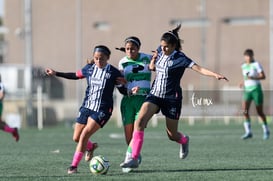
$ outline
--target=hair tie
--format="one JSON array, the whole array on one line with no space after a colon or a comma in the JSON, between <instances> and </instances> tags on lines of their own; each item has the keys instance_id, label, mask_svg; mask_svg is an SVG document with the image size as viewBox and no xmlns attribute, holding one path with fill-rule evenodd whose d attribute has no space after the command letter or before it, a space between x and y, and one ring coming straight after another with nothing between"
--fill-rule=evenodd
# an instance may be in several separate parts
<instances>
[{"instance_id":1,"label":"hair tie","mask_svg":"<svg viewBox=\"0 0 273 181\"><path fill-rule=\"evenodd\" d=\"M179 39L173 32L169 31L165 33L171 34L174 38L175 37L176 40L179 41Z\"/></svg>"},{"instance_id":2,"label":"hair tie","mask_svg":"<svg viewBox=\"0 0 273 181\"><path fill-rule=\"evenodd\" d=\"M110 53L107 49L100 47L96 47L94 50L94 52L100 52L106 54L108 57L110 54Z\"/></svg>"},{"instance_id":3,"label":"hair tie","mask_svg":"<svg viewBox=\"0 0 273 181\"><path fill-rule=\"evenodd\" d=\"M138 48L140 47L140 43L136 40L132 38L129 38L125 40L125 43L132 42L136 44Z\"/></svg>"}]
</instances>

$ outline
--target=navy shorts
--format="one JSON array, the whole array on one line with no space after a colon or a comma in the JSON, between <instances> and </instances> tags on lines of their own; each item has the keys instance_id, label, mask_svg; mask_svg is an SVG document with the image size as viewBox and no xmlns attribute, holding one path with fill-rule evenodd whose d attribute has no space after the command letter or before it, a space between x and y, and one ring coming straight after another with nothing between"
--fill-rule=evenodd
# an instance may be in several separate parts
<instances>
[{"instance_id":1,"label":"navy shorts","mask_svg":"<svg viewBox=\"0 0 273 181\"><path fill-rule=\"evenodd\" d=\"M78 117L77 118L77 123L78 123L86 125L89 117L90 117L98 123L101 127L101 128L107 123L110 118L112 114L112 112L107 110L93 111L87 108L81 107L79 113Z\"/></svg>"},{"instance_id":2,"label":"navy shorts","mask_svg":"<svg viewBox=\"0 0 273 181\"><path fill-rule=\"evenodd\" d=\"M162 114L167 117L171 119L178 120L181 114L182 102L182 98L180 99L174 99L160 98L153 95L149 94L146 98L145 102L150 102L158 106L159 108L158 112L159 111L161 110Z\"/></svg>"}]
</instances>

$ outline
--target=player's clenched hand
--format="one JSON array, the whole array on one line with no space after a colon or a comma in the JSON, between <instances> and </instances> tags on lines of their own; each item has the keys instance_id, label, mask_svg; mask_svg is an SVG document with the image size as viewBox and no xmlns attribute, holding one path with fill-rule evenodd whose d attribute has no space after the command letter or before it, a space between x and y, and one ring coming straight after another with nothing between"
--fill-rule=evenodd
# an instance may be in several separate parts
<instances>
[{"instance_id":1,"label":"player's clenched hand","mask_svg":"<svg viewBox=\"0 0 273 181\"><path fill-rule=\"evenodd\" d=\"M46 75L51 76L56 75L56 71L52 69L48 68L47 67L45 71Z\"/></svg>"},{"instance_id":2,"label":"player's clenched hand","mask_svg":"<svg viewBox=\"0 0 273 181\"><path fill-rule=\"evenodd\" d=\"M153 55L152 56L152 60L156 60L158 55L158 51L152 51Z\"/></svg>"},{"instance_id":3,"label":"player's clenched hand","mask_svg":"<svg viewBox=\"0 0 273 181\"><path fill-rule=\"evenodd\" d=\"M221 80L222 79L228 81L229 81L225 76L218 74L215 75L216 79Z\"/></svg>"},{"instance_id":4,"label":"player's clenched hand","mask_svg":"<svg viewBox=\"0 0 273 181\"><path fill-rule=\"evenodd\" d=\"M136 86L137 87L133 87L131 90L131 93L134 94L135 94L139 91L140 87Z\"/></svg>"}]
</instances>

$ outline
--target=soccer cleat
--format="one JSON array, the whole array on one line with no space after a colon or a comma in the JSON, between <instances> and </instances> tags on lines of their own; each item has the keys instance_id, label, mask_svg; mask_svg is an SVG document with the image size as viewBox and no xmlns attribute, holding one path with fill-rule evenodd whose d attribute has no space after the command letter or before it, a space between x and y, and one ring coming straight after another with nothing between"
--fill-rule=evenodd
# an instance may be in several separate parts
<instances>
[{"instance_id":1,"label":"soccer cleat","mask_svg":"<svg viewBox=\"0 0 273 181\"><path fill-rule=\"evenodd\" d=\"M18 129L16 128L14 128L14 132L13 130L12 135L16 142L20 141L19 140L19 136Z\"/></svg>"},{"instance_id":2,"label":"soccer cleat","mask_svg":"<svg viewBox=\"0 0 273 181\"><path fill-rule=\"evenodd\" d=\"M138 168L139 165L138 160L139 159L134 159L132 158L120 164L120 167L125 168Z\"/></svg>"},{"instance_id":3,"label":"soccer cleat","mask_svg":"<svg viewBox=\"0 0 273 181\"><path fill-rule=\"evenodd\" d=\"M128 173L134 170L131 168L122 168L122 172L124 173ZM137 162L138 160L138 165L140 165L142 161L142 159L141 155L140 154L138 158ZM128 156L128 158L127 156L125 160L127 160L128 162L128 160L132 158ZM125 161L125 162L126 162L126 161Z\"/></svg>"},{"instance_id":4,"label":"soccer cleat","mask_svg":"<svg viewBox=\"0 0 273 181\"><path fill-rule=\"evenodd\" d=\"M252 133L246 133L240 138L244 140L249 139L253 137Z\"/></svg>"},{"instance_id":5,"label":"soccer cleat","mask_svg":"<svg viewBox=\"0 0 273 181\"><path fill-rule=\"evenodd\" d=\"M94 151L98 146L98 144L97 143L93 143L93 146L91 150L87 150L86 152L85 159L86 162L90 161L93 157L93 153Z\"/></svg>"},{"instance_id":6,"label":"soccer cleat","mask_svg":"<svg viewBox=\"0 0 273 181\"><path fill-rule=\"evenodd\" d=\"M122 168L122 172L125 173L129 173L134 169L130 168Z\"/></svg>"},{"instance_id":7,"label":"soccer cleat","mask_svg":"<svg viewBox=\"0 0 273 181\"><path fill-rule=\"evenodd\" d=\"M67 170L68 175L69 174L73 174L77 173L77 167L73 166L70 166Z\"/></svg>"},{"instance_id":8,"label":"soccer cleat","mask_svg":"<svg viewBox=\"0 0 273 181\"><path fill-rule=\"evenodd\" d=\"M180 150L179 155L180 159L185 159L187 156L189 152L189 136L185 136L187 139L187 143L183 144L180 144Z\"/></svg>"},{"instance_id":9,"label":"soccer cleat","mask_svg":"<svg viewBox=\"0 0 273 181\"><path fill-rule=\"evenodd\" d=\"M142 158L141 153L138 158L138 164L140 165L142 161Z\"/></svg>"},{"instance_id":10,"label":"soccer cleat","mask_svg":"<svg viewBox=\"0 0 273 181\"><path fill-rule=\"evenodd\" d=\"M270 136L270 132L268 132L270 131L266 132L263 134L263 138L264 140L268 140Z\"/></svg>"}]
</instances>

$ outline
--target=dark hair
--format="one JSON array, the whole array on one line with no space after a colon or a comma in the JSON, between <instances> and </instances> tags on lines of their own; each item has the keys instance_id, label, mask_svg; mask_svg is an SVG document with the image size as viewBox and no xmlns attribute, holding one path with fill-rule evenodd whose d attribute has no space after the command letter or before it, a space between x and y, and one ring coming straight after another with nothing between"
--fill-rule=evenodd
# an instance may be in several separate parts
<instances>
[{"instance_id":1,"label":"dark hair","mask_svg":"<svg viewBox=\"0 0 273 181\"><path fill-rule=\"evenodd\" d=\"M129 42L133 43L133 44L139 48L140 48L141 44L141 43L138 37L132 36L128 37L125 39L125 44L127 44Z\"/></svg>"},{"instance_id":2,"label":"dark hair","mask_svg":"<svg viewBox=\"0 0 273 181\"><path fill-rule=\"evenodd\" d=\"M254 55L254 53L252 49L246 49L244 52L245 57L246 56L253 57Z\"/></svg>"},{"instance_id":3,"label":"dark hair","mask_svg":"<svg viewBox=\"0 0 273 181\"><path fill-rule=\"evenodd\" d=\"M101 52L108 56L112 55L111 54L111 52L109 48L103 45L97 45L99 46L95 46L94 50L94 54L96 52Z\"/></svg>"},{"instance_id":4,"label":"dark hair","mask_svg":"<svg viewBox=\"0 0 273 181\"><path fill-rule=\"evenodd\" d=\"M182 49L181 40L179 37L178 33L179 29L180 31L181 25L180 23L176 28L163 34L161 38L161 41L164 41L169 44L176 45L176 48L174 48L178 51Z\"/></svg>"}]
</instances>

